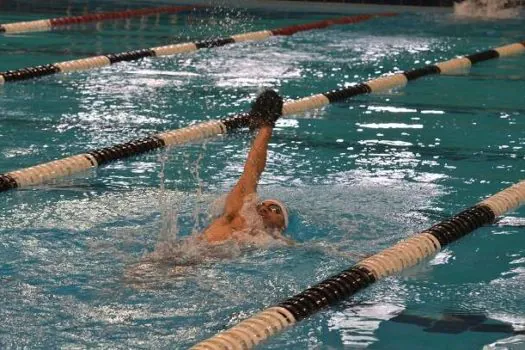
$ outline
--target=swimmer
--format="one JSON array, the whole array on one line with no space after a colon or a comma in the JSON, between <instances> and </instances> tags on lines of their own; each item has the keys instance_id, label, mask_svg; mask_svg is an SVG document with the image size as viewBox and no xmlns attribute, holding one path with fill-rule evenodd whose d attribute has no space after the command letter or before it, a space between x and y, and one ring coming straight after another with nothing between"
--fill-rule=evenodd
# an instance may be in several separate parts
<instances>
[{"instance_id":1,"label":"swimmer","mask_svg":"<svg viewBox=\"0 0 525 350\"><path fill-rule=\"evenodd\" d=\"M283 103L282 99L274 90L266 90L257 97L250 112L251 120L250 129L259 129L254 139L244 166L243 172L236 184L226 197L224 209L222 215L214 220L203 232L200 238L211 244L219 244L229 240L233 240L239 243L257 243L270 240L277 240L291 246L294 242L282 235L283 231L287 228L289 221L289 215L286 206L278 199L257 200L257 185L266 164L268 146L276 120L281 116Z\"/></svg>"},{"instance_id":2,"label":"swimmer","mask_svg":"<svg viewBox=\"0 0 525 350\"><path fill-rule=\"evenodd\" d=\"M198 265L208 258L221 259L230 258L238 254L247 247L267 247L273 245L295 245L292 240L283 236L283 231L287 228L289 221L288 211L284 204L277 199L257 200L257 185L266 164L268 146L275 122L281 116L283 101L273 90L266 90L258 96L250 112L250 129L259 129L253 141L241 176L231 191L227 194L223 211L201 234L174 242L159 242L154 251L143 256L140 262L126 269L125 279L136 287L158 286L163 281L165 276L175 277L186 276L194 265Z\"/></svg>"}]
</instances>

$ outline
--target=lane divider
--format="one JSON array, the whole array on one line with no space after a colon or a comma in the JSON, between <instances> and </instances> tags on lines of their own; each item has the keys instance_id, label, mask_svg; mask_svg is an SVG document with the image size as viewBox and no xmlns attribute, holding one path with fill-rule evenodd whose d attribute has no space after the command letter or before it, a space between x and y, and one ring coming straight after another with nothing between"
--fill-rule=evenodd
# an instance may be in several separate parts
<instances>
[{"instance_id":1,"label":"lane divider","mask_svg":"<svg viewBox=\"0 0 525 350\"><path fill-rule=\"evenodd\" d=\"M321 94L311 96L285 104L283 111L283 115L301 113L310 109L319 108L334 102L338 102L357 95L387 91L396 88L404 87L408 82L425 76L437 74L445 75L456 74L468 70L473 65L485 61L497 58L523 54L525 53L525 40L524 42L511 44L466 56L457 58L411 70L399 73L384 76L362 83Z\"/></svg>"},{"instance_id":2,"label":"lane divider","mask_svg":"<svg viewBox=\"0 0 525 350\"><path fill-rule=\"evenodd\" d=\"M132 141L47 163L6 173L0 175L0 192L11 189L37 185L53 179L78 173L93 167L98 167L108 162L141 154L159 148L187 143L229 132L248 126L249 118L248 114L241 114L221 120L206 122L189 127L161 133L142 139ZM525 42L509 45L463 57L454 59L405 72L378 78L366 82L332 91L322 94L318 94L296 100L286 101L283 105L282 116L297 114L314 109L358 95L387 90L405 85L408 81L432 74L447 74L479 62L493 58L525 53Z\"/></svg>"},{"instance_id":3,"label":"lane divider","mask_svg":"<svg viewBox=\"0 0 525 350\"><path fill-rule=\"evenodd\" d=\"M11 82L30 79L58 73L64 73L108 66L119 62L136 60L148 57L158 57L196 51L200 49L217 47L239 42L252 41L260 41L272 36L292 35L298 32L324 28L335 25L339 25L352 24L368 20L374 17L394 16L396 14L378 14L376 15L359 15L319 21L311 23L291 26L283 28L238 34L227 38L221 38L197 42L192 42L176 44L111 54L66 61L32 67L28 67L0 73L0 84L7 82Z\"/></svg>"},{"instance_id":4,"label":"lane divider","mask_svg":"<svg viewBox=\"0 0 525 350\"><path fill-rule=\"evenodd\" d=\"M392 275L412 266L434 255L444 247L482 226L494 223L496 217L513 210L525 203L525 181L521 181L446 220L439 223L420 233L401 241L395 245L361 261L352 267L323 281L284 301L259 313L216 335L192 347L193 350L218 350L251 349L261 342L328 306L334 305L347 298L382 278Z\"/></svg>"},{"instance_id":5,"label":"lane divider","mask_svg":"<svg viewBox=\"0 0 525 350\"><path fill-rule=\"evenodd\" d=\"M200 6L194 5L196 6L170 6L119 11L94 13L79 16L65 17L20 22L0 24L0 33L17 33L39 31L45 31L64 26L109 20L116 20L129 18L146 16L156 14L175 13L192 10Z\"/></svg>"},{"instance_id":6,"label":"lane divider","mask_svg":"<svg viewBox=\"0 0 525 350\"><path fill-rule=\"evenodd\" d=\"M22 188L41 184L48 181L82 172L92 168L101 166L112 161L142 154L160 148L184 144L222 134L241 128L249 126L250 116L245 113L215 121L210 121L179 129L156 134L149 137L95 150L69 157L10 172L0 175L0 192L16 188Z\"/></svg>"}]
</instances>

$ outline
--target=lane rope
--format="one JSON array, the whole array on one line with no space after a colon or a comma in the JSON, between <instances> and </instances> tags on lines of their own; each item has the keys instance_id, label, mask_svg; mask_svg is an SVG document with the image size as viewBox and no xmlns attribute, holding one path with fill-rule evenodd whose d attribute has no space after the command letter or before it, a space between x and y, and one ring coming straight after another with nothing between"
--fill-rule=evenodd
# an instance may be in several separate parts
<instances>
[{"instance_id":1,"label":"lane rope","mask_svg":"<svg viewBox=\"0 0 525 350\"><path fill-rule=\"evenodd\" d=\"M221 120L205 122L188 127L161 133L143 139L135 140L70 157L6 173L0 175L0 192L23 187L38 185L50 180L74 174L116 160L145 153L163 147L179 145L222 134L249 126L249 115L245 113L229 117ZM505 46L450 60L401 73L381 77L362 83L321 94L314 95L300 99L288 101L283 104L282 116L291 115L322 107L331 103L338 102L357 95L383 91L403 86L410 80L433 74L451 74L459 69L469 68L474 64L499 57L503 57L525 53L525 42Z\"/></svg>"},{"instance_id":2,"label":"lane rope","mask_svg":"<svg viewBox=\"0 0 525 350\"><path fill-rule=\"evenodd\" d=\"M200 49L218 47L230 44L248 41L261 41L271 36L289 36L299 32L317 29L322 29L330 26L337 25L353 24L368 20L374 17L385 17L394 16L395 14L386 13L388 14L362 15L351 16L325 20L304 24L297 25L271 30L266 30L239 34L224 38L220 38L196 42L190 42L130 51L90 57L66 61L32 67L27 67L15 70L0 73L0 84L30 79L60 73L65 73L102 67L125 61L133 61L148 57L157 57L192 52Z\"/></svg>"},{"instance_id":3,"label":"lane rope","mask_svg":"<svg viewBox=\"0 0 525 350\"><path fill-rule=\"evenodd\" d=\"M498 216L513 210L525 203L525 180L503 190L473 206L409 238L402 240L393 246L359 262L354 266L324 280L296 295L247 319L228 329L212 337L193 346L191 350L220 350L251 349L261 342L325 308L346 299L380 279L397 273L414 265L434 255L444 247L479 228L485 225L492 224Z\"/></svg>"},{"instance_id":4,"label":"lane rope","mask_svg":"<svg viewBox=\"0 0 525 350\"><path fill-rule=\"evenodd\" d=\"M130 10L93 13L77 16L65 17L28 21L0 24L0 33L12 34L15 33L22 33L40 31L47 31L55 28L79 24L83 24L91 22L96 22L108 20L117 20L135 17L139 17L157 14L167 14L193 10L199 6L196 5L194 6L170 6L151 8L146 8Z\"/></svg>"},{"instance_id":5,"label":"lane rope","mask_svg":"<svg viewBox=\"0 0 525 350\"><path fill-rule=\"evenodd\" d=\"M519 55L525 53L525 41L511 44L453 59L399 73L385 75L369 81L321 94L311 96L290 102L286 103L283 109L283 115L296 114L301 113L310 109L319 108L335 102L339 102L351 97L363 94L382 92L403 87L410 81L415 80L430 75L438 74L443 75L452 75L468 71L472 65L485 61L498 58Z\"/></svg>"}]
</instances>

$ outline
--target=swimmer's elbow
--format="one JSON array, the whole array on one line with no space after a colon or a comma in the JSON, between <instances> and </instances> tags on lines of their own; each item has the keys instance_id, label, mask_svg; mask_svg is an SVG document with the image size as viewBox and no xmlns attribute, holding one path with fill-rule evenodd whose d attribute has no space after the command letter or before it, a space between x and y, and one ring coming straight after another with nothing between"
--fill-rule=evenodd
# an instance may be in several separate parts
<instances>
[{"instance_id":1,"label":"swimmer's elbow","mask_svg":"<svg viewBox=\"0 0 525 350\"><path fill-rule=\"evenodd\" d=\"M227 223L231 223L234 219L236 216L235 214L230 212L231 213L226 213L223 215L223 219L226 220Z\"/></svg>"}]
</instances>

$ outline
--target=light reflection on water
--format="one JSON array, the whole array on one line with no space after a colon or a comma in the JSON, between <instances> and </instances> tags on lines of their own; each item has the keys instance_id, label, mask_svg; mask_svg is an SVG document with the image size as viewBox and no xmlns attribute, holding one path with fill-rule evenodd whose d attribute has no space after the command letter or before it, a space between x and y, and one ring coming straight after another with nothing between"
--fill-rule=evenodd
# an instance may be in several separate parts
<instances>
[{"instance_id":1,"label":"light reflection on water","mask_svg":"<svg viewBox=\"0 0 525 350\"><path fill-rule=\"evenodd\" d=\"M403 305L399 300L396 304L394 300L379 299L372 303L361 305L357 305L351 308L351 312L339 312L332 315L329 325L333 330L337 330L341 335L341 340L343 345L353 348L365 348L372 344L378 340L374 334L379 327L381 322L388 320L403 310ZM394 293L398 294L400 290L394 286ZM396 299L400 299L398 296Z\"/></svg>"}]
</instances>

